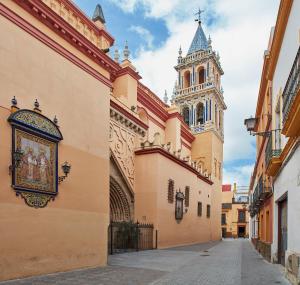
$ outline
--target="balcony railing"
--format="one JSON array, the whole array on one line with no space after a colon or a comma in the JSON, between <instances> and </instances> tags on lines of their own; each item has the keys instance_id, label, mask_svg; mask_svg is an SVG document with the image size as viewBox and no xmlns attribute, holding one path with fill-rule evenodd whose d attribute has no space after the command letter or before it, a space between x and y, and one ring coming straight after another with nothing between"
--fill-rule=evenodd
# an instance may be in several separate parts
<instances>
[{"instance_id":1,"label":"balcony railing","mask_svg":"<svg viewBox=\"0 0 300 285\"><path fill-rule=\"evenodd\" d=\"M300 46L299 48L295 59L288 79L283 93L283 123L285 123L288 117L292 105L299 90L300 86Z\"/></svg>"},{"instance_id":2,"label":"balcony railing","mask_svg":"<svg viewBox=\"0 0 300 285\"><path fill-rule=\"evenodd\" d=\"M279 129L274 131L274 136L272 133L270 136L268 140L268 141L265 152L265 164L267 168L270 163L271 159L275 157L279 157L282 151L281 148L281 130Z\"/></svg>"},{"instance_id":3,"label":"balcony railing","mask_svg":"<svg viewBox=\"0 0 300 285\"><path fill-rule=\"evenodd\" d=\"M214 52L210 50L206 50L208 51L200 51L192 54L184 58L180 58L178 61L179 66L180 65L183 64L187 64L196 60L200 60L209 56L212 54L214 54Z\"/></svg>"},{"instance_id":4,"label":"balcony railing","mask_svg":"<svg viewBox=\"0 0 300 285\"><path fill-rule=\"evenodd\" d=\"M175 96L178 96L185 95L193 93L198 92L205 89L214 87L214 83L212 82L206 82L201 84L195 85L193 85L189 87L185 88L178 88L175 92Z\"/></svg>"},{"instance_id":5,"label":"balcony railing","mask_svg":"<svg viewBox=\"0 0 300 285\"><path fill-rule=\"evenodd\" d=\"M205 129L205 124L198 124L200 125L190 126L191 131L194 133L199 133L204 131Z\"/></svg>"},{"instance_id":6,"label":"balcony railing","mask_svg":"<svg viewBox=\"0 0 300 285\"><path fill-rule=\"evenodd\" d=\"M266 198L272 193L272 189L267 181L263 179L263 175L261 175L259 179L253 194L253 204L251 204L255 207L259 207L265 199Z\"/></svg>"}]
</instances>

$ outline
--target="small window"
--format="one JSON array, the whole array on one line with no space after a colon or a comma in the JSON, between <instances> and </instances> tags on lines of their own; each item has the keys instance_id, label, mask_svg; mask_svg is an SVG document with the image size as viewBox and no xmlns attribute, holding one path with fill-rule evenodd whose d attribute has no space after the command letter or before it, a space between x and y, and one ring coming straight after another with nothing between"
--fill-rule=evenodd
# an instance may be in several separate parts
<instances>
[{"instance_id":1,"label":"small window","mask_svg":"<svg viewBox=\"0 0 300 285\"><path fill-rule=\"evenodd\" d=\"M243 210L239 210L238 213L238 222L241 223L245 223L246 221L245 215L245 211Z\"/></svg>"},{"instance_id":2,"label":"small window","mask_svg":"<svg viewBox=\"0 0 300 285\"><path fill-rule=\"evenodd\" d=\"M210 205L207 205L207 218L210 218L210 212L211 208L210 210Z\"/></svg>"},{"instance_id":3,"label":"small window","mask_svg":"<svg viewBox=\"0 0 300 285\"><path fill-rule=\"evenodd\" d=\"M198 216L201 217L202 215L202 202L198 202Z\"/></svg>"},{"instance_id":4,"label":"small window","mask_svg":"<svg viewBox=\"0 0 300 285\"><path fill-rule=\"evenodd\" d=\"M226 214L224 213L222 213L221 221L222 225L226 225Z\"/></svg>"},{"instance_id":5,"label":"small window","mask_svg":"<svg viewBox=\"0 0 300 285\"><path fill-rule=\"evenodd\" d=\"M191 187L187 186L185 188L185 207L189 207L189 200L190 188Z\"/></svg>"},{"instance_id":6,"label":"small window","mask_svg":"<svg viewBox=\"0 0 300 285\"><path fill-rule=\"evenodd\" d=\"M174 180L170 179L169 178L168 187L168 201L169 203L173 203L174 199Z\"/></svg>"}]
</instances>

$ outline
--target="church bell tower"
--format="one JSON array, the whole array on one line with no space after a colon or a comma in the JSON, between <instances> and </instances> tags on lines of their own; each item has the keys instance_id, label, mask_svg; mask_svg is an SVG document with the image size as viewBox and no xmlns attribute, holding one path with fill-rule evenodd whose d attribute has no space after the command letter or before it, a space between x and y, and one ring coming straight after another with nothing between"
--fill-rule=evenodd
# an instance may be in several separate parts
<instances>
[{"instance_id":1,"label":"church bell tower","mask_svg":"<svg viewBox=\"0 0 300 285\"><path fill-rule=\"evenodd\" d=\"M178 74L178 78L174 90L172 101L178 108L185 122L190 128L195 137L192 147L191 154L193 160L210 175L213 182L213 190L210 196L213 214L211 218L212 225L220 224L221 210L221 195L223 160L224 126L224 110L226 110L221 82L221 77L224 73L220 63L220 58L218 53L213 50L210 36L207 38L203 30L201 20L201 13L204 12L199 9L197 21L197 29L186 56L184 56L181 47L179 50L178 62L175 68Z\"/></svg>"},{"instance_id":2,"label":"church bell tower","mask_svg":"<svg viewBox=\"0 0 300 285\"><path fill-rule=\"evenodd\" d=\"M224 73L221 66L219 55L212 48L212 43L211 38L207 38L203 30L200 16L203 11L199 10L197 19L198 25L195 35L186 56L183 58L181 47L179 50L178 62L175 68L178 73L178 79L175 88L173 98L173 103L179 107L184 120L190 127L194 134L198 134L209 131L214 131L222 142L224 136L223 127L223 114L226 107L224 102L223 91L221 84L221 77Z\"/></svg>"}]
</instances>

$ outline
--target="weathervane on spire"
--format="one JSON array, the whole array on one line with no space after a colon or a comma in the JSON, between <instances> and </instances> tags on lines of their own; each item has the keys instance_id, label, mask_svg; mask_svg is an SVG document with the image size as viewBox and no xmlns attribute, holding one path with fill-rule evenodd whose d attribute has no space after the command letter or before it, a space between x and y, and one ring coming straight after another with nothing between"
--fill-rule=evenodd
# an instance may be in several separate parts
<instances>
[{"instance_id":1,"label":"weathervane on spire","mask_svg":"<svg viewBox=\"0 0 300 285\"><path fill-rule=\"evenodd\" d=\"M195 21L197 21L200 25L201 21L201 15L204 11L205 10L201 10L200 7L197 13L194 14L198 16L197 20L196 18Z\"/></svg>"}]
</instances>

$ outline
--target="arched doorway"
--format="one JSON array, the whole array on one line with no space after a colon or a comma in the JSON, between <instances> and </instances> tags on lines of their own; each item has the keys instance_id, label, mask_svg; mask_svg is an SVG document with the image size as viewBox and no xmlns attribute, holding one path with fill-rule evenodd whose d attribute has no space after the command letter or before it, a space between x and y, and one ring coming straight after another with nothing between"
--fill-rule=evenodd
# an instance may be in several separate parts
<instances>
[{"instance_id":1,"label":"arched doorway","mask_svg":"<svg viewBox=\"0 0 300 285\"><path fill-rule=\"evenodd\" d=\"M131 220L132 216L130 204L131 203L127 198L123 190L113 177L110 177L110 221L117 222L125 221L129 222Z\"/></svg>"},{"instance_id":2,"label":"arched doorway","mask_svg":"<svg viewBox=\"0 0 300 285\"><path fill-rule=\"evenodd\" d=\"M112 153L110 161L110 218L110 222L124 222L122 221L128 222L134 220L134 194L123 175Z\"/></svg>"}]
</instances>

